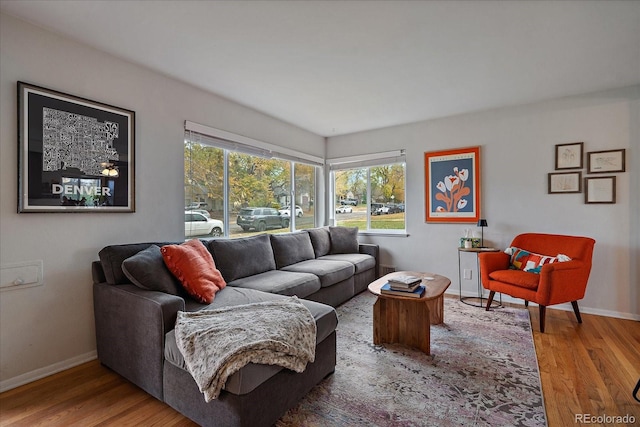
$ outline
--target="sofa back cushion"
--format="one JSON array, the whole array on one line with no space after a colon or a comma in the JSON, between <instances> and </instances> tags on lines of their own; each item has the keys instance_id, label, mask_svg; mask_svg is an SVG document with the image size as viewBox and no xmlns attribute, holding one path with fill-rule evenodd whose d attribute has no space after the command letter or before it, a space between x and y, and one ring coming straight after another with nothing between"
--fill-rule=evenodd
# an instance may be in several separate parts
<instances>
[{"instance_id":1,"label":"sofa back cushion","mask_svg":"<svg viewBox=\"0 0 640 427\"><path fill-rule=\"evenodd\" d=\"M104 247L99 253L99 257L107 283L112 285L132 283L123 272L122 267L123 261L139 252L148 248L152 245L162 246L166 244L176 243L174 242L165 242L161 243L140 243L130 244L112 245Z\"/></svg>"},{"instance_id":2,"label":"sofa back cushion","mask_svg":"<svg viewBox=\"0 0 640 427\"><path fill-rule=\"evenodd\" d=\"M240 278L246 277L276 269L273 251L268 233L255 236L243 238L231 239L215 239L210 241L208 247L213 256L216 265L227 283Z\"/></svg>"},{"instance_id":3,"label":"sofa back cushion","mask_svg":"<svg viewBox=\"0 0 640 427\"><path fill-rule=\"evenodd\" d=\"M318 228L308 229L307 232L309 233L316 259L317 258L324 256L330 253L331 246L331 242L328 228L322 227L324 228Z\"/></svg>"},{"instance_id":4,"label":"sofa back cushion","mask_svg":"<svg viewBox=\"0 0 640 427\"><path fill-rule=\"evenodd\" d=\"M359 253L359 247L357 238L358 234L358 227L329 227L329 231L331 244L331 248L330 253L332 254Z\"/></svg>"},{"instance_id":5,"label":"sofa back cushion","mask_svg":"<svg viewBox=\"0 0 640 427\"><path fill-rule=\"evenodd\" d=\"M536 233L525 233L515 237L510 246L524 249L530 252L541 254L554 256L558 254L563 254L574 260L580 260L591 265L592 254L595 240L587 237L550 234Z\"/></svg>"},{"instance_id":6,"label":"sofa back cushion","mask_svg":"<svg viewBox=\"0 0 640 427\"><path fill-rule=\"evenodd\" d=\"M292 233L282 234L274 234L270 235L271 243L277 268L280 269L289 265L308 260L315 259L315 254L308 231Z\"/></svg>"}]
</instances>

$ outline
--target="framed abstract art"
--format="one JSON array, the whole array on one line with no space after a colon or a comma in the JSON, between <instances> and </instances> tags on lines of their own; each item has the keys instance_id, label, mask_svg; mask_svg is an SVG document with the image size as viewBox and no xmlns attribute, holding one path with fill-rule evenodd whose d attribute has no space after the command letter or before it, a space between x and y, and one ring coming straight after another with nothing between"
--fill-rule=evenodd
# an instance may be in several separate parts
<instances>
[{"instance_id":1,"label":"framed abstract art","mask_svg":"<svg viewBox=\"0 0 640 427\"><path fill-rule=\"evenodd\" d=\"M480 217L480 146L473 147L424 153L425 167L425 178L426 222L476 223Z\"/></svg>"}]
</instances>

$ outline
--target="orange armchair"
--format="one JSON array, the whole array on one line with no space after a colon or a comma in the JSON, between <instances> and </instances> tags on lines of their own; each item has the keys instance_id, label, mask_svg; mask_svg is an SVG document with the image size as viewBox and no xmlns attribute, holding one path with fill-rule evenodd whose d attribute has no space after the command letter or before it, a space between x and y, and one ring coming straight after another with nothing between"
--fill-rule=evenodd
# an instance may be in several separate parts
<instances>
[{"instance_id":1,"label":"orange armchair","mask_svg":"<svg viewBox=\"0 0 640 427\"><path fill-rule=\"evenodd\" d=\"M482 286L490 291L486 307L489 311L496 292L504 293L513 297L524 299L527 307L529 301L539 304L540 331L544 333L546 306L571 302L578 322L582 323L577 301L584 297L592 263L592 257L595 240L587 237L532 233L527 233L516 236L510 246L522 249L532 253L555 257L560 254L567 255L572 260L564 262L555 262L542 265L539 274L510 268L510 256L503 252L486 252L478 254Z\"/></svg>"}]
</instances>

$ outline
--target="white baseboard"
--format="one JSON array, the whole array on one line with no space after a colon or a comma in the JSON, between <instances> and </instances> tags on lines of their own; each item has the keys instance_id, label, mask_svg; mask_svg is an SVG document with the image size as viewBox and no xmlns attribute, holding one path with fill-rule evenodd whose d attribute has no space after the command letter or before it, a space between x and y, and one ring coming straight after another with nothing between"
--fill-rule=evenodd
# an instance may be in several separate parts
<instances>
[{"instance_id":1,"label":"white baseboard","mask_svg":"<svg viewBox=\"0 0 640 427\"><path fill-rule=\"evenodd\" d=\"M71 368L95 359L97 358L97 353L94 349L93 351L41 368L25 373L9 379L0 381L0 392L6 391L57 373Z\"/></svg>"},{"instance_id":2,"label":"white baseboard","mask_svg":"<svg viewBox=\"0 0 640 427\"><path fill-rule=\"evenodd\" d=\"M579 300L579 307L581 314L590 314L623 319L640 321L640 315L631 313L627 313L581 306ZM547 307L550 309L555 309L574 312L572 306L569 302L565 304L560 304ZM502 301L505 302L519 304L524 306L524 303L522 299L513 298L507 295L502 295ZM462 297L477 297L477 292L471 291L462 291ZM451 289L446 291L446 295L454 295L459 296L459 290ZM532 302L531 301L530 306L536 306L538 305ZM499 293L495 298L497 300L499 297ZM484 297L488 296L488 290Z\"/></svg>"}]
</instances>

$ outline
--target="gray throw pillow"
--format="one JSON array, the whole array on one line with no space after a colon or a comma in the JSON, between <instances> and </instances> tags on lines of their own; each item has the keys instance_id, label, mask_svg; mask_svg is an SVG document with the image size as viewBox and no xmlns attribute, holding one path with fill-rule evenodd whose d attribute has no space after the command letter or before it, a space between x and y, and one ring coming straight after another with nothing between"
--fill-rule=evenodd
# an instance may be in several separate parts
<instances>
[{"instance_id":1,"label":"gray throw pillow","mask_svg":"<svg viewBox=\"0 0 640 427\"><path fill-rule=\"evenodd\" d=\"M331 246L331 242L328 228L324 227L320 228L307 229L307 231L309 234L316 258L326 255L330 253Z\"/></svg>"},{"instance_id":2,"label":"gray throw pillow","mask_svg":"<svg viewBox=\"0 0 640 427\"><path fill-rule=\"evenodd\" d=\"M277 268L280 269L289 265L303 261L310 260L315 258L314 250L309 235L305 230L301 232L282 234L275 234L271 235L271 243L273 250Z\"/></svg>"},{"instance_id":3,"label":"gray throw pillow","mask_svg":"<svg viewBox=\"0 0 640 427\"><path fill-rule=\"evenodd\" d=\"M164 262L159 246L153 245L122 261L122 269L124 273L131 281L135 285L143 289L163 292L174 295L182 295L181 291L182 287L177 278L169 271Z\"/></svg>"},{"instance_id":4,"label":"gray throw pillow","mask_svg":"<svg viewBox=\"0 0 640 427\"><path fill-rule=\"evenodd\" d=\"M331 243L331 248L330 253L332 254L359 253L359 246L357 238L358 234L358 227L333 227L329 226L329 231Z\"/></svg>"}]
</instances>

